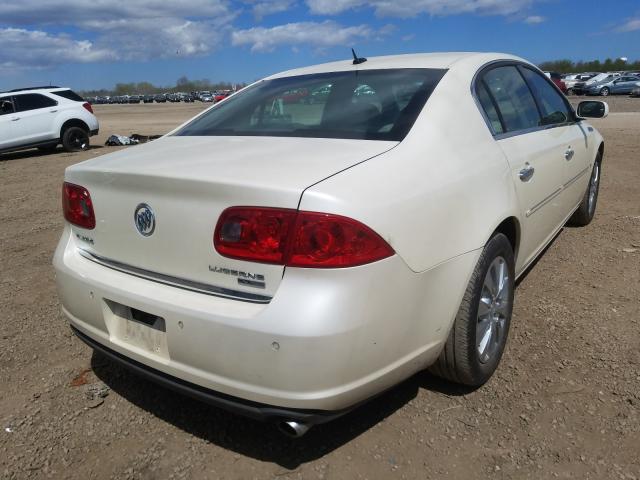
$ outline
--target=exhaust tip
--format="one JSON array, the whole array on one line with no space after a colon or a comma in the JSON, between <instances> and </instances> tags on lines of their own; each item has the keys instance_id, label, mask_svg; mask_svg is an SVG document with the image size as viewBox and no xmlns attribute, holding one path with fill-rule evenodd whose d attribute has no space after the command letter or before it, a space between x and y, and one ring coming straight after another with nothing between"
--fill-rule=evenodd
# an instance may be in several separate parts
<instances>
[{"instance_id":1,"label":"exhaust tip","mask_svg":"<svg viewBox=\"0 0 640 480\"><path fill-rule=\"evenodd\" d=\"M282 421L278 423L278 427L281 432L287 436L294 438L299 438L306 434L311 427L310 425L290 420L286 421Z\"/></svg>"}]
</instances>

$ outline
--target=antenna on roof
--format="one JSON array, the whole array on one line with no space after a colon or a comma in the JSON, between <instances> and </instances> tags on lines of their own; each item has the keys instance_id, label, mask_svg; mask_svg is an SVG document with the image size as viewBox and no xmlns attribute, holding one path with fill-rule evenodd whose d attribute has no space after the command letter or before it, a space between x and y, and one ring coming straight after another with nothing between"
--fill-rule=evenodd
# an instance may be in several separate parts
<instances>
[{"instance_id":1,"label":"antenna on roof","mask_svg":"<svg viewBox=\"0 0 640 480\"><path fill-rule=\"evenodd\" d=\"M352 48L353 61L353 65L356 65L361 64L367 61L367 58L357 56L354 49Z\"/></svg>"}]
</instances>

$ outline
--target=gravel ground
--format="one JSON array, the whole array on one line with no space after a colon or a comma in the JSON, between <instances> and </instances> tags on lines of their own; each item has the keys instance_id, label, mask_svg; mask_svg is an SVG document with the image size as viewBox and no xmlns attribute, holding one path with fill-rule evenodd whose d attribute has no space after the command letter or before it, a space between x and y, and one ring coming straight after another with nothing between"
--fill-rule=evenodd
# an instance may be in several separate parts
<instances>
[{"instance_id":1,"label":"gravel ground","mask_svg":"<svg viewBox=\"0 0 640 480\"><path fill-rule=\"evenodd\" d=\"M518 285L510 339L499 370L487 385L474 391L455 388L423 372L336 422L314 428L297 442L282 436L272 426L237 417L173 393L138 378L94 353L71 334L56 298L51 258L62 227L59 192L65 166L115 150L98 146L84 153L41 155L34 151L0 155L0 326L0 477L5 479L40 478L98 479L262 478L372 479L453 478L531 478L640 479L640 99L608 98L614 113L607 119L594 122L606 138L606 148L598 213L592 225L582 229L566 228ZM202 109L202 105L96 106L103 132L93 143L100 146L110 133L160 134Z\"/></svg>"}]
</instances>

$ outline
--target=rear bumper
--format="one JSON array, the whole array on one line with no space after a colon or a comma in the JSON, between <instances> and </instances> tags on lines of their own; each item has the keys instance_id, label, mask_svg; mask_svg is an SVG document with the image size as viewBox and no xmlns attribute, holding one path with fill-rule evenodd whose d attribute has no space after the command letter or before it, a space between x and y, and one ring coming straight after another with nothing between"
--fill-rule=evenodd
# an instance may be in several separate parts
<instances>
[{"instance_id":1,"label":"rear bumper","mask_svg":"<svg viewBox=\"0 0 640 480\"><path fill-rule=\"evenodd\" d=\"M257 304L189 291L118 271L96 263L80 255L74 239L67 226L54 256L57 285L63 311L83 340L114 353L120 359L160 375L168 385L189 385L185 392L210 392L205 397L229 396L251 405L260 404L263 412L238 412L261 418L273 416L274 410L303 411L300 415L334 416L391 387L435 361L446 338L479 252L462 255L421 274L413 273L397 255L367 266L333 270L288 268L271 303ZM121 307L138 310L163 319L163 329L143 334L161 340L156 344L135 342L124 333L132 321L119 311Z\"/></svg>"},{"instance_id":2,"label":"rear bumper","mask_svg":"<svg viewBox=\"0 0 640 480\"><path fill-rule=\"evenodd\" d=\"M293 420L300 423L314 425L329 422L347 413L352 409L347 409L339 411L325 411L281 408L249 401L210 390L197 385L166 374L134 360L104 346L71 326L73 333L87 345L135 374L171 390L225 410L261 421Z\"/></svg>"},{"instance_id":3,"label":"rear bumper","mask_svg":"<svg viewBox=\"0 0 640 480\"><path fill-rule=\"evenodd\" d=\"M99 134L99 128L97 128L90 131L90 136L95 136Z\"/></svg>"}]
</instances>

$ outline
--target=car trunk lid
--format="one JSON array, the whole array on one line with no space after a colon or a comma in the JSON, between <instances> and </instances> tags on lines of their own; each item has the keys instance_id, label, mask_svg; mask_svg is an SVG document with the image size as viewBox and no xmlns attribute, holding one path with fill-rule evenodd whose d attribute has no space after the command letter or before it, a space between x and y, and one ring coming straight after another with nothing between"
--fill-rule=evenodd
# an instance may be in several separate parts
<instances>
[{"instance_id":1,"label":"car trunk lid","mask_svg":"<svg viewBox=\"0 0 640 480\"><path fill-rule=\"evenodd\" d=\"M393 148L396 142L331 139L268 137L165 137L148 144L134 147L72 166L66 172L66 181L84 186L91 193L96 219L96 228L90 231L73 226L78 247L95 259L115 268L187 288L241 298L266 300L274 294L282 278L284 267L227 258L217 253L213 245L213 233L220 214L230 206L255 206L297 209L302 194L306 188L342 170ZM155 225L150 235L144 235L137 228L134 214L141 205L146 205L154 213Z\"/></svg>"}]
</instances>

